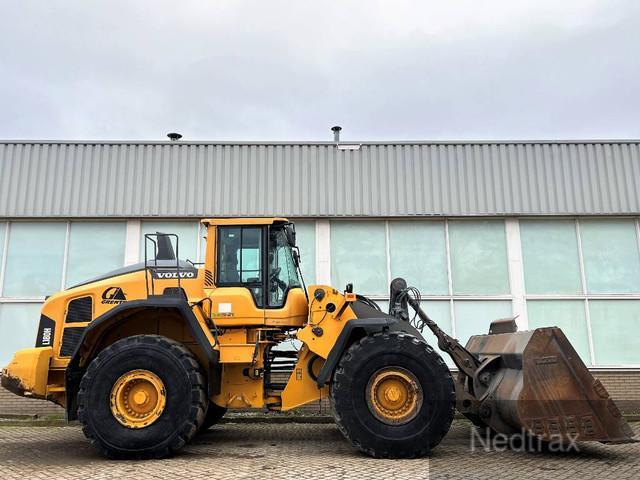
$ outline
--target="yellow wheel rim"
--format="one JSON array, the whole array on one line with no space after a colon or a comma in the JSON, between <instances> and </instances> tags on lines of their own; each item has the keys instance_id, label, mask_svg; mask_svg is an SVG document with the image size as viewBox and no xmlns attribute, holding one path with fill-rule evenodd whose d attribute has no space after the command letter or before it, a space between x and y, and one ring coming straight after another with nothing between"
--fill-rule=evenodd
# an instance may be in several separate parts
<instances>
[{"instance_id":1,"label":"yellow wheel rim","mask_svg":"<svg viewBox=\"0 0 640 480\"><path fill-rule=\"evenodd\" d=\"M163 382L157 375L150 371L141 369L127 372L116 381L111 390L110 402L111 412L118 422L128 428L137 429L146 427L154 423L163 413L166 403L166 392Z\"/></svg>"},{"instance_id":2,"label":"yellow wheel rim","mask_svg":"<svg viewBox=\"0 0 640 480\"><path fill-rule=\"evenodd\" d=\"M379 420L386 424L395 425L405 424L416 417L422 405L423 397L421 385L413 373L401 367L388 367L377 371L371 377L368 383L366 392L367 404L372 414Z\"/></svg>"}]
</instances>

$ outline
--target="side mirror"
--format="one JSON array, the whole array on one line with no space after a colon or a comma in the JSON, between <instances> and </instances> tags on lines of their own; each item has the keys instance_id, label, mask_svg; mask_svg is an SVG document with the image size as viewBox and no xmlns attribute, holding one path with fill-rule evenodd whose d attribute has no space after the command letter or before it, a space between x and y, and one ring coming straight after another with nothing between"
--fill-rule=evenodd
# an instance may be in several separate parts
<instances>
[{"instance_id":1,"label":"side mirror","mask_svg":"<svg viewBox=\"0 0 640 480\"><path fill-rule=\"evenodd\" d=\"M300 264L300 255L299 250L298 248L294 246L292 249L293 256L293 260L296 268L299 268Z\"/></svg>"},{"instance_id":2,"label":"side mirror","mask_svg":"<svg viewBox=\"0 0 640 480\"><path fill-rule=\"evenodd\" d=\"M295 228L294 224L288 224L286 225L285 226L285 232L288 244L292 247L296 247L296 235Z\"/></svg>"}]
</instances>

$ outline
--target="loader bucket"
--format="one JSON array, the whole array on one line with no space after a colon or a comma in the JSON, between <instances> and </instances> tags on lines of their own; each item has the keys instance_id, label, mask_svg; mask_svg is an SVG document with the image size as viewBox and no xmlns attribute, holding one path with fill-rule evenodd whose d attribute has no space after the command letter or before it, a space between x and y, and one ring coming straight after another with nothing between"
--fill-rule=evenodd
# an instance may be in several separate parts
<instances>
[{"instance_id":1,"label":"loader bucket","mask_svg":"<svg viewBox=\"0 0 640 480\"><path fill-rule=\"evenodd\" d=\"M548 442L563 442L593 441L618 443L633 442L633 432L623 417L601 382L593 377L561 330L555 327L520 332L500 333L472 336L465 347L482 362L473 379L466 379L466 388L475 398L473 415L463 411L470 418L498 433L509 434L524 433ZM500 326L495 321L490 332L500 332Z\"/></svg>"}]
</instances>

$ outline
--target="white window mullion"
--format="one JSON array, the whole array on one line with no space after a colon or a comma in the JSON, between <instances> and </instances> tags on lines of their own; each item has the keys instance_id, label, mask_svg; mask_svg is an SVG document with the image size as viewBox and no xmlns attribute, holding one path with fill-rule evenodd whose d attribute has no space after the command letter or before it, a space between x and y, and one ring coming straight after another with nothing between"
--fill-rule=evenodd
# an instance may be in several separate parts
<instances>
[{"instance_id":1,"label":"white window mullion","mask_svg":"<svg viewBox=\"0 0 640 480\"><path fill-rule=\"evenodd\" d=\"M446 218L444 223L445 229L445 249L447 269L447 281L448 285L449 305L450 314L451 332L452 337L456 338L456 328L455 311L453 298L452 275L450 248L449 227L449 222Z\"/></svg>"},{"instance_id":2,"label":"white window mullion","mask_svg":"<svg viewBox=\"0 0 640 480\"><path fill-rule=\"evenodd\" d=\"M637 244L639 252L640 254L640 219L635 218L636 230L636 234Z\"/></svg>"},{"instance_id":3,"label":"white window mullion","mask_svg":"<svg viewBox=\"0 0 640 480\"><path fill-rule=\"evenodd\" d=\"M1 247L2 249L1 253L2 253L0 269L0 298L3 293L5 273L8 254L8 248L10 229L11 223L6 221L5 228L5 236Z\"/></svg>"},{"instance_id":4,"label":"white window mullion","mask_svg":"<svg viewBox=\"0 0 640 480\"><path fill-rule=\"evenodd\" d=\"M528 319L526 305L522 252L519 223L518 218L506 218L505 222L508 262L508 267L509 281L512 298L512 306L514 315L518 316L516 322L519 330L524 330L528 329Z\"/></svg>"},{"instance_id":5,"label":"white window mullion","mask_svg":"<svg viewBox=\"0 0 640 480\"><path fill-rule=\"evenodd\" d=\"M196 263L198 263L203 262L202 258L203 254L201 246L202 246L202 223L199 222L197 225L197 231L196 238L197 236L196 255Z\"/></svg>"},{"instance_id":6,"label":"white window mullion","mask_svg":"<svg viewBox=\"0 0 640 480\"><path fill-rule=\"evenodd\" d=\"M387 286L389 286L392 280L391 275L391 269L390 246L390 241L389 224L388 220L385 220L385 238L386 260Z\"/></svg>"},{"instance_id":7,"label":"white window mullion","mask_svg":"<svg viewBox=\"0 0 640 480\"><path fill-rule=\"evenodd\" d=\"M582 293L585 297L584 306L588 340L590 355L590 361L591 365L596 365L595 351L591 325L589 303L587 292L587 287L584 263L580 223L578 218L575 218L576 234L578 242L578 251L582 289Z\"/></svg>"},{"instance_id":8,"label":"white window mullion","mask_svg":"<svg viewBox=\"0 0 640 480\"><path fill-rule=\"evenodd\" d=\"M448 219L445 219L445 248L447 267L448 296L453 296L452 279L451 257L450 246L449 227L449 223Z\"/></svg>"},{"instance_id":9,"label":"white window mullion","mask_svg":"<svg viewBox=\"0 0 640 480\"><path fill-rule=\"evenodd\" d=\"M43 303L45 299L44 295L37 297L5 297L7 298L0 297L0 304L5 303Z\"/></svg>"},{"instance_id":10,"label":"white window mullion","mask_svg":"<svg viewBox=\"0 0 640 480\"><path fill-rule=\"evenodd\" d=\"M126 266L139 263L140 259L141 226L141 222L138 220L128 220L126 226L126 239L124 257L124 265Z\"/></svg>"},{"instance_id":11,"label":"white window mullion","mask_svg":"<svg viewBox=\"0 0 640 480\"><path fill-rule=\"evenodd\" d=\"M455 314L454 301L455 300L452 299L448 300L450 313L451 329L451 335L453 338L457 338L456 329Z\"/></svg>"},{"instance_id":12,"label":"white window mullion","mask_svg":"<svg viewBox=\"0 0 640 480\"><path fill-rule=\"evenodd\" d=\"M331 285L331 257L330 250L331 246L330 241L330 223L329 219L317 219L316 224L316 283L323 285Z\"/></svg>"},{"instance_id":13,"label":"white window mullion","mask_svg":"<svg viewBox=\"0 0 640 480\"><path fill-rule=\"evenodd\" d=\"M69 220L66 224L65 241L63 257L63 263L61 283L61 290L64 290L66 285L66 279L67 275L69 246L71 222Z\"/></svg>"}]
</instances>

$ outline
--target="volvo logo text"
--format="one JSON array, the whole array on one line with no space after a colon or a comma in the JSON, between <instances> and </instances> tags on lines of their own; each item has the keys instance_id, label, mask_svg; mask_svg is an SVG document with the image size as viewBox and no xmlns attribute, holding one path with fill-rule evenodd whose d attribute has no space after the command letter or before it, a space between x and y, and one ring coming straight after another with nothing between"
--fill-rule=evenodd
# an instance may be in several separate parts
<instances>
[{"instance_id":1,"label":"volvo logo text","mask_svg":"<svg viewBox=\"0 0 640 480\"><path fill-rule=\"evenodd\" d=\"M168 271L164 272L156 271L153 272L154 278L161 279L191 279L196 278L197 274L195 271L188 270L186 271L179 271L181 272L173 271Z\"/></svg>"}]
</instances>

